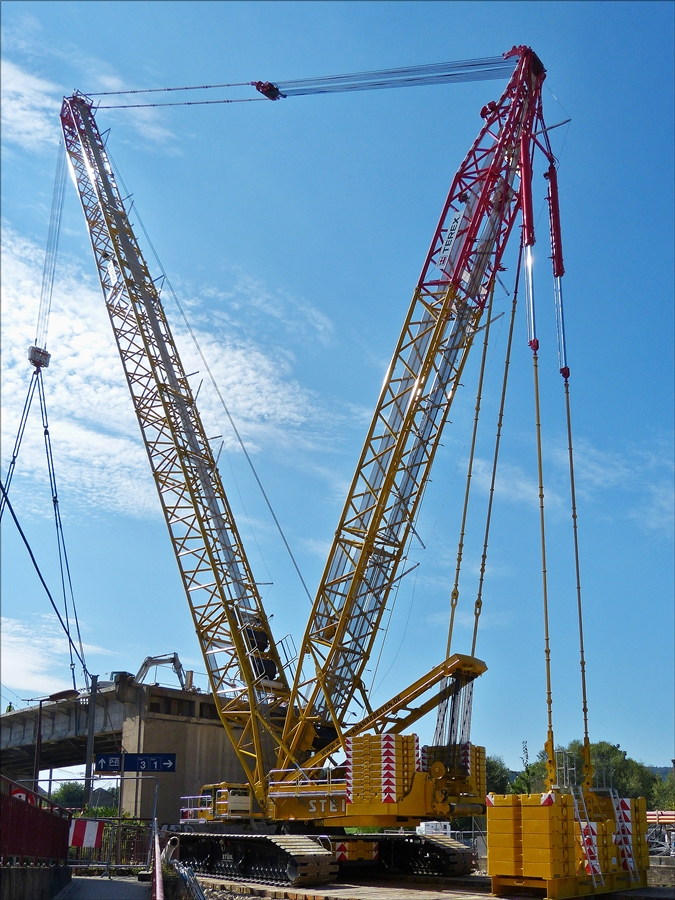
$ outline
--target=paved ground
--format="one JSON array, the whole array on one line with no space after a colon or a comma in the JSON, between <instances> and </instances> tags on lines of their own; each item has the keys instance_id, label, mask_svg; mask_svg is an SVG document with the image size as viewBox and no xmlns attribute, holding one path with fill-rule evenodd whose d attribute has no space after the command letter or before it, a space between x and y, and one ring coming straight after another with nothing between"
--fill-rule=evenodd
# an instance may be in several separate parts
<instances>
[{"instance_id":1,"label":"paved ground","mask_svg":"<svg viewBox=\"0 0 675 900\"><path fill-rule=\"evenodd\" d=\"M282 900L486 900L486 893L476 893L468 891L402 881L375 882L364 885L350 884L328 885L310 888L276 888L250 884L236 884L228 883L225 888L216 887L217 882L200 878L208 900L242 900L242 894L254 897Z\"/></svg>"},{"instance_id":2,"label":"paved ground","mask_svg":"<svg viewBox=\"0 0 675 900\"><path fill-rule=\"evenodd\" d=\"M138 882L136 877L97 877L73 876L72 881L54 900L151 900L151 884Z\"/></svg>"},{"instance_id":3,"label":"paved ground","mask_svg":"<svg viewBox=\"0 0 675 900\"><path fill-rule=\"evenodd\" d=\"M472 891L467 887L460 888L456 886L423 884L406 881L373 882L359 885L340 884L303 889L265 887L261 885L228 883L199 877L208 900L242 900L242 896L265 898L269 900L486 900L486 893L482 891ZM598 895L604 900L673 900L673 888L648 887L627 892ZM527 898L532 900L533 894Z\"/></svg>"},{"instance_id":4,"label":"paved ground","mask_svg":"<svg viewBox=\"0 0 675 900\"><path fill-rule=\"evenodd\" d=\"M486 900L485 892L443 885L420 884L408 881L373 882L365 885L349 884L330 885L301 890L297 888L275 888L252 884L236 884L200 878L208 900L241 900L243 896L282 900ZM149 883L139 883L135 877L116 877L112 879L97 877L74 876L71 883L53 900L150 900L151 890ZM603 900L673 900L673 888L649 887L618 894L603 894Z\"/></svg>"}]
</instances>

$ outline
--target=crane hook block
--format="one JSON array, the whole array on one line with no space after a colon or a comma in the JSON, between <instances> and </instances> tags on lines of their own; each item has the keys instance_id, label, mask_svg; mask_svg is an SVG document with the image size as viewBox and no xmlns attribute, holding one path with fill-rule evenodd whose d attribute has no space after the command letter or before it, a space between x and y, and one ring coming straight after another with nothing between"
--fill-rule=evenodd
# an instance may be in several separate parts
<instances>
[{"instance_id":1,"label":"crane hook block","mask_svg":"<svg viewBox=\"0 0 675 900\"><path fill-rule=\"evenodd\" d=\"M277 100L286 96L287 95L282 94L277 86L270 82L257 81L251 83L257 90L270 100Z\"/></svg>"},{"instance_id":2,"label":"crane hook block","mask_svg":"<svg viewBox=\"0 0 675 900\"><path fill-rule=\"evenodd\" d=\"M28 351L28 359L31 364L37 368L44 368L49 367L50 355L45 349L35 346L31 346Z\"/></svg>"}]
</instances>

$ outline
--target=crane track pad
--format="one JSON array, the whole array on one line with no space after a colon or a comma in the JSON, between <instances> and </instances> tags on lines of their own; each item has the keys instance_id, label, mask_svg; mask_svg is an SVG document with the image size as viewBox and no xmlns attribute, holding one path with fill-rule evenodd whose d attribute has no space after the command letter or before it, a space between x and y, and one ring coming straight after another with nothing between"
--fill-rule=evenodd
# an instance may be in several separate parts
<instances>
[{"instance_id":1,"label":"crane track pad","mask_svg":"<svg viewBox=\"0 0 675 900\"><path fill-rule=\"evenodd\" d=\"M338 869L333 852L311 838L303 835L217 834L189 834L179 834L181 863L190 866L197 874L217 876L235 880L286 885L313 885L326 883L335 879Z\"/></svg>"}]
</instances>

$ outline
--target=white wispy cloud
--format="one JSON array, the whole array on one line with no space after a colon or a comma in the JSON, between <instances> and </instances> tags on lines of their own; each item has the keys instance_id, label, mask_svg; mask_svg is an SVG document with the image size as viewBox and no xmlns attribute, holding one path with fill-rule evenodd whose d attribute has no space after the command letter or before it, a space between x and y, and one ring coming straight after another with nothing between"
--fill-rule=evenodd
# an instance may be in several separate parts
<instances>
[{"instance_id":1,"label":"white wispy cloud","mask_svg":"<svg viewBox=\"0 0 675 900\"><path fill-rule=\"evenodd\" d=\"M1 78L1 117L3 142L9 142L31 151L38 151L52 146L58 142L60 135L58 113L60 107L59 96L61 92L58 86L48 81L26 71L7 59L2 59L0 64Z\"/></svg>"},{"instance_id":2,"label":"white wispy cloud","mask_svg":"<svg viewBox=\"0 0 675 900\"><path fill-rule=\"evenodd\" d=\"M24 150L37 152L50 148L58 142L61 136L59 121L59 112L65 89L26 70L7 58L3 58L1 62L2 130L2 141L20 146ZM126 125L130 124L137 135L155 148L159 145L163 151L172 155L182 152L177 143L177 136L164 124L161 111L153 108L132 108L123 110ZM107 63L87 57L79 60L84 90L113 91L125 90L129 86L115 73L106 74L105 70L110 68ZM110 98L99 98L99 102L108 103L124 102L118 95ZM114 118L119 114L114 110L106 110L107 115ZM71 58L70 63L78 62Z\"/></svg>"},{"instance_id":3,"label":"white wispy cloud","mask_svg":"<svg viewBox=\"0 0 675 900\"><path fill-rule=\"evenodd\" d=\"M69 679L69 662L68 641L54 614L40 614L24 620L2 617L1 623L2 637L2 664L1 675L2 683L11 690L36 696L44 696L73 686ZM87 653L108 654L109 652L97 646L84 644L85 659ZM80 666L76 659L76 676L81 677Z\"/></svg>"},{"instance_id":4,"label":"white wispy cloud","mask_svg":"<svg viewBox=\"0 0 675 900\"><path fill-rule=\"evenodd\" d=\"M509 502L523 503L534 507L539 504L538 485L535 478L518 465L505 461L501 461L498 466L495 484L495 495ZM479 458L475 458L473 466L473 477L475 486L484 493L489 491L492 473L492 462ZM553 487L545 487L545 500L547 508L550 512L559 509L562 504L562 499Z\"/></svg>"},{"instance_id":5,"label":"white wispy cloud","mask_svg":"<svg viewBox=\"0 0 675 900\"><path fill-rule=\"evenodd\" d=\"M53 444L61 493L81 507L122 512L140 517L159 515L159 504L99 287L75 265L61 264L55 285L48 345L54 356L44 373ZM250 452L270 451L293 465L302 465L297 455L316 449L331 431L330 414L322 410L315 397L293 379L291 364L284 355L264 350L246 335L225 334L202 309L203 327L195 331L203 352ZM42 250L5 225L3 248L3 399L2 440L5 448L12 447L32 371L25 354L33 339L42 272ZM13 490L21 491L22 509L36 512L41 502L34 491L20 489L47 480L43 441L36 410L32 411L34 425L27 427ZM204 371L193 376L194 389L205 380L198 399L208 435L222 434L227 448L239 452L239 445ZM184 332L178 327L175 334L188 371L204 368Z\"/></svg>"},{"instance_id":6,"label":"white wispy cloud","mask_svg":"<svg viewBox=\"0 0 675 900\"><path fill-rule=\"evenodd\" d=\"M332 545L330 541L326 540L321 540L313 538L308 538L301 541L302 546L311 554L318 557L323 560L327 559L329 553Z\"/></svg>"},{"instance_id":7,"label":"white wispy cloud","mask_svg":"<svg viewBox=\"0 0 675 900\"><path fill-rule=\"evenodd\" d=\"M671 534L673 530L673 472L672 445L669 440L656 438L647 446L629 443L617 449L605 450L594 446L584 438L577 440L574 452L575 462L575 476L578 497L590 504L600 504L609 491L616 500L621 499L621 515L626 515L645 531ZM566 450L560 448L551 454L552 461L560 473L567 474L569 462Z\"/></svg>"},{"instance_id":8,"label":"white wispy cloud","mask_svg":"<svg viewBox=\"0 0 675 900\"><path fill-rule=\"evenodd\" d=\"M255 319L265 323L273 329L278 329L280 324L290 334L302 340L318 341L323 346L329 343L333 335L333 322L315 306L304 298L294 296L288 292L281 289L272 289L261 280L238 271L232 288L225 291L212 288L203 291L204 295L218 300L223 308L221 316L231 322L239 322L244 311L248 321Z\"/></svg>"}]
</instances>

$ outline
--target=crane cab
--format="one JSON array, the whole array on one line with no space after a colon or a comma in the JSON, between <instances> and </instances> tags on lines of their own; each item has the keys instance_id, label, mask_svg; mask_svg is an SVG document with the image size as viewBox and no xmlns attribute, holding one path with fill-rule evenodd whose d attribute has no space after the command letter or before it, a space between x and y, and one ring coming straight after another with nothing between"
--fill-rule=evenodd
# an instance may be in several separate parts
<instances>
[{"instance_id":1,"label":"crane cab","mask_svg":"<svg viewBox=\"0 0 675 900\"><path fill-rule=\"evenodd\" d=\"M243 819L260 818L262 814L254 809L255 803L250 786L246 784L224 782L219 784L207 785L203 787L200 795L182 798L188 804L181 808L180 819L181 824L194 824L198 822L217 822Z\"/></svg>"}]
</instances>

